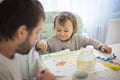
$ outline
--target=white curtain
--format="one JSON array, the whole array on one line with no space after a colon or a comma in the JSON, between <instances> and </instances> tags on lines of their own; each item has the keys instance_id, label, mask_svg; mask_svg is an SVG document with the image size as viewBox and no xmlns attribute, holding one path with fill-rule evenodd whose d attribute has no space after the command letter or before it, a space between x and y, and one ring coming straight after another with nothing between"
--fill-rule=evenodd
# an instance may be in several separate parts
<instances>
[{"instance_id":1,"label":"white curtain","mask_svg":"<svg viewBox=\"0 0 120 80\"><path fill-rule=\"evenodd\" d=\"M43 4L45 11L70 11L76 13L81 17L83 22L84 32L85 33L89 34L89 36L91 36L104 43L105 41L106 32L107 24L108 20L112 17L113 11L114 6L113 6L115 1L119 1L120 2L119 0L38 0Z\"/></svg>"}]
</instances>

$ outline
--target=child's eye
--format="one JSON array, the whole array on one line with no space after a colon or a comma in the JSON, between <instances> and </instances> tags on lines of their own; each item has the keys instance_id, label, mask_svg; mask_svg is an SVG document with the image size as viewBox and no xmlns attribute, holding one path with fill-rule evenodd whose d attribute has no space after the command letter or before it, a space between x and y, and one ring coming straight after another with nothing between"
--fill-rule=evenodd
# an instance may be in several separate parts
<instances>
[{"instance_id":1,"label":"child's eye","mask_svg":"<svg viewBox=\"0 0 120 80\"><path fill-rule=\"evenodd\" d=\"M59 32L62 30L57 30Z\"/></svg>"},{"instance_id":2,"label":"child's eye","mask_svg":"<svg viewBox=\"0 0 120 80\"><path fill-rule=\"evenodd\" d=\"M68 32L70 31L66 31L64 32Z\"/></svg>"}]
</instances>

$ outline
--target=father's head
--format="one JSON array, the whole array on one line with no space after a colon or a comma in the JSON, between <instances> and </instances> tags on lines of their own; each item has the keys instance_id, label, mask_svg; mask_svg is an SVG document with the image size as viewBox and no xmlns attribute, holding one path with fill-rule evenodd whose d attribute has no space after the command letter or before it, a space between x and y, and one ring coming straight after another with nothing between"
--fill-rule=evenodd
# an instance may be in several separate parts
<instances>
[{"instance_id":1,"label":"father's head","mask_svg":"<svg viewBox=\"0 0 120 80\"><path fill-rule=\"evenodd\" d=\"M43 22L45 18L44 10L41 4L38 0L3 0L0 4L0 41L5 42L13 42L14 48L15 46L15 51L19 53L24 54L28 53L28 52L31 48L34 42L38 37L38 33L41 28Z\"/></svg>"}]
</instances>

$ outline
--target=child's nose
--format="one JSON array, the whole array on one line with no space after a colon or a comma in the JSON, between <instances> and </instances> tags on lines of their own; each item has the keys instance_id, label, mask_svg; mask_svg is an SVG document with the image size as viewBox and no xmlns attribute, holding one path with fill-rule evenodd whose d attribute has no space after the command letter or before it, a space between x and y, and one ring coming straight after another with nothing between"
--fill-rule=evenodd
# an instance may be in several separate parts
<instances>
[{"instance_id":1,"label":"child's nose","mask_svg":"<svg viewBox=\"0 0 120 80\"><path fill-rule=\"evenodd\" d=\"M61 36L64 36L65 34L65 32L61 32Z\"/></svg>"}]
</instances>

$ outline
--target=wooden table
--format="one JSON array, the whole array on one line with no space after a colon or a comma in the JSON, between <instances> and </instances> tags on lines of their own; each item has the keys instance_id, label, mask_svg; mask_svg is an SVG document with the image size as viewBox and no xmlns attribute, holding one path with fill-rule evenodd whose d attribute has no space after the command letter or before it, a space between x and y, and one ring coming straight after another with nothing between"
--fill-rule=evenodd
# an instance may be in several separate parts
<instances>
[{"instance_id":1,"label":"wooden table","mask_svg":"<svg viewBox=\"0 0 120 80\"><path fill-rule=\"evenodd\" d=\"M109 69L105 69L107 70L104 70L97 72L89 74L88 78L84 80L120 80L120 71L116 71ZM109 45L112 47L113 51L113 52L117 57L116 58L120 63L120 44L115 44L113 45ZM72 80L72 76L59 76L61 77L57 77L57 80ZM68 72L69 74L69 71Z\"/></svg>"}]
</instances>

